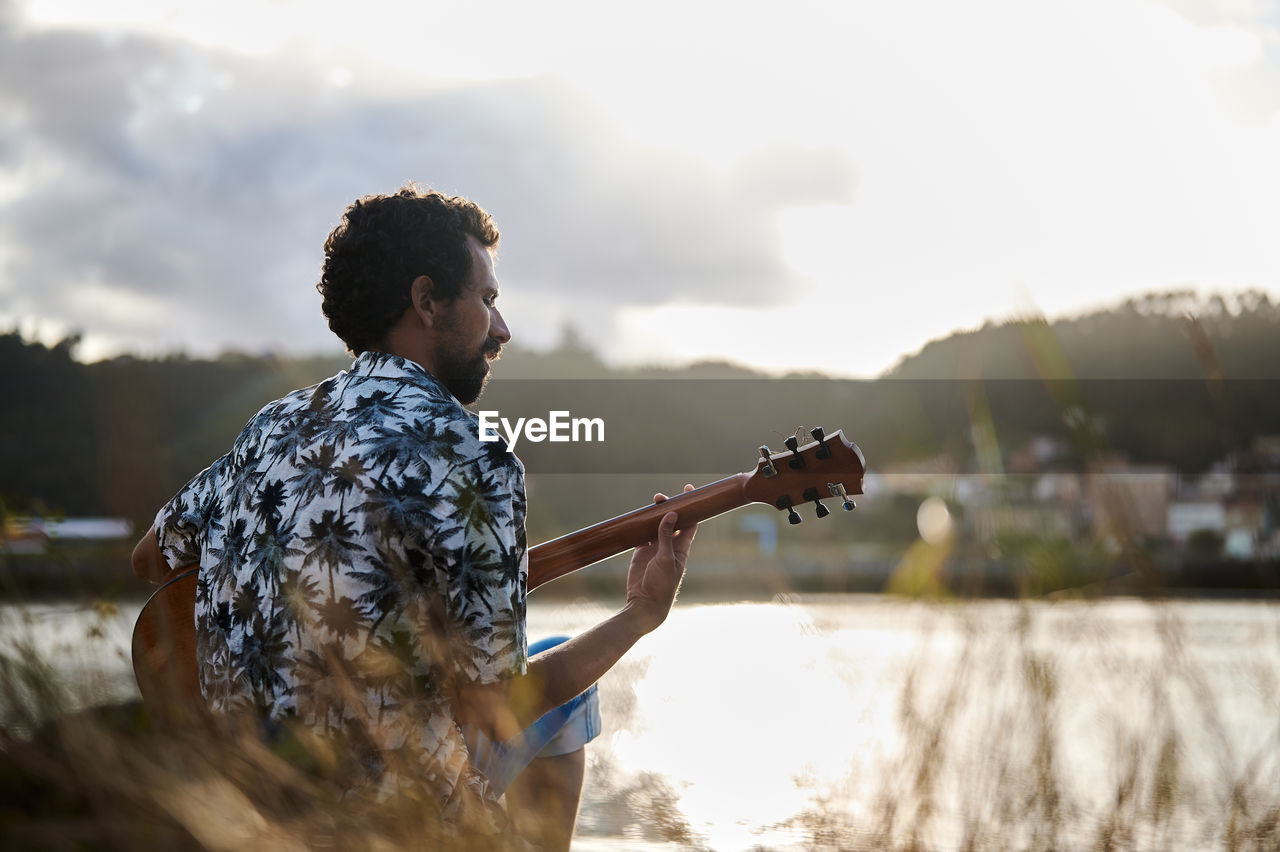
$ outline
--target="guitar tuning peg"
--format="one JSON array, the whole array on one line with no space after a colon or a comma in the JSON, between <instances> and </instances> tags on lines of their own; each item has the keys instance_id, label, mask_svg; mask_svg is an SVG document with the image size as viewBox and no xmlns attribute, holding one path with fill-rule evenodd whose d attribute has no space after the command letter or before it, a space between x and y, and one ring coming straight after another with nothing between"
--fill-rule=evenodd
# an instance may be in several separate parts
<instances>
[{"instance_id":1,"label":"guitar tuning peg","mask_svg":"<svg viewBox=\"0 0 1280 852\"><path fill-rule=\"evenodd\" d=\"M816 517L821 518L827 517L831 511L821 503L820 497L816 488L810 487L803 492L802 497L807 501L812 501L815 505Z\"/></svg>"},{"instance_id":2,"label":"guitar tuning peg","mask_svg":"<svg viewBox=\"0 0 1280 852\"><path fill-rule=\"evenodd\" d=\"M842 483L828 483L828 488L832 496L841 499L844 510L850 511L856 507L856 503L849 498Z\"/></svg>"},{"instance_id":3,"label":"guitar tuning peg","mask_svg":"<svg viewBox=\"0 0 1280 852\"><path fill-rule=\"evenodd\" d=\"M777 508L786 510L788 514L788 522L792 525L796 525L802 523L802 517L795 511L790 497L784 495L775 501Z\"/></svg>"},{"instance_id":4,"label":"guitar tuning peg","mask_svg":"<svg viewBox=\"0 0 1280 852\"><path fill-rule=\"evenodd\" d=\"M822 427L816 427L809 431L815 441L820 444L815 453L815 458L820 459L826 459L831 458L832 454L830 447L825 444L825 433Z\"/></svg>"},{"instance_id":5,"label":"guitar tuning peg","mask_svg":"<svg viewBox=\"0 0 1280 852\"><path fill-rule=\"evenodd\" d=\"M799 442L795 436L790 436L784 442L785 446L792 452L793 456L788 461L789 466L793 469L800 469L805 467L805 463L803 458L799 453L798 448Z\"/></svg>"},{"instance_id":6,"label":"guitar tuning peg","mask_svg":"<svg viewBox=\"0 0 1280 852\"><path fill-rule=\"evenodd\" d=\"M770 458L771 453L767 445L762 445L759 450L764 462L762 469L762 473L766 478L770 478L776 476L778 472L776 468L773 464Z\"/></svg>"}]
</instances>

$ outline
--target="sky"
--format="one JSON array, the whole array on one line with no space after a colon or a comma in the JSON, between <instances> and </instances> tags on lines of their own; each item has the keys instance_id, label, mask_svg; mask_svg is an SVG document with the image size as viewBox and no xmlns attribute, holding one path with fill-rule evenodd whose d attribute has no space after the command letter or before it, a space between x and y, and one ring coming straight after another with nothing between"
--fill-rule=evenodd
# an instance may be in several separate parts
<instances>
[{"instance_id":1,"label":"sky","mask_svg":"<svg viewBox=\"0 0 1280 852\"><path fill-rule=\"evenodd\" d=\"M0 325L49 342L79 332L86 361L122 353L337 352L314 293L324 237L356 196L393 191L409 181L470 197L492 212L503 234L498 263L503 308L515 340L538 349L555 344L567 323L614 364L730 360L774 372L811 369L842 376L874 376L935 337L1030 312L1070 316L1152 290L1263 291L1280 300L1280 3L1257 0L1007 0L793 3L404 2L303 0L0 0Z\"/></svg>"}]
</instances>

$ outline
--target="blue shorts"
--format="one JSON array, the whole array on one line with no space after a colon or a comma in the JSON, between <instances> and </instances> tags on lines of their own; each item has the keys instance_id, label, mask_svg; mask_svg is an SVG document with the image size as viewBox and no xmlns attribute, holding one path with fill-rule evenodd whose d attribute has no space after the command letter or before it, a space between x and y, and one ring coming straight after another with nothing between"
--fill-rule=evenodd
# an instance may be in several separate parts
<instances>
[{"instance_id":1,"label":"blue shorts","mask_svg":"<svg viewBox=\"0 0 1280 852\"><path fill-rule=\"evenodd\" d=\"M558 756L576 751L597 736L602 728L597 686L593 683L586 691L542 716L519 735L505 742L495 743L485 734L473 726L464 726L463 732L473 765L487 776L491 788L499 797L535 758ZM530 644L528 651L529 657L567 641L568 637L555 636Z\"/></svg>"}]
</instances>

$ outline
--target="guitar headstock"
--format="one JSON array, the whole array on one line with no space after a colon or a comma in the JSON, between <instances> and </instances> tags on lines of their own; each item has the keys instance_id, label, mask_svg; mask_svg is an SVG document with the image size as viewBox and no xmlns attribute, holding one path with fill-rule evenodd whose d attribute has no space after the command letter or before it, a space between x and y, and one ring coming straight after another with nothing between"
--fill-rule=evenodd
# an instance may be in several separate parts
<instances>
[{"instance_id":1,"label":"guitar headstock","mask_svg":"<svg viewBox=\"0 0 1280 852\"><path fill-rule=\"evenodd\" d=\"M841 430L826 436L821 427L810 431L813 440L802 445L797 437L786 438L786 451L771 454L767 446L760 447L761 457L754 472L743 487L743 492L751 501L770 504L787 513L791 524L802 522L795 508L805 503L814 503L818 517L825 517L830 511L819 501L832 497L848 511L855 506L849 495L863 494L862 483L866 469L864 456L858 447L844 438Z\"/></svg>"}]
</instances>

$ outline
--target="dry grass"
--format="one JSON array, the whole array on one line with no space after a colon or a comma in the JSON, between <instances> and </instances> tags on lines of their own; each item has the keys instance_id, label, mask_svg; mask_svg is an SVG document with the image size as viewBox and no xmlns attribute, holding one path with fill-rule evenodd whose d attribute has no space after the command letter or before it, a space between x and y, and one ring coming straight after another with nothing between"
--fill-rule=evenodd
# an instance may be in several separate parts
<instances>
[{"instance_id":1,"label":"dry grass","mask_svg":"<svg viewBox=\"0 0 1280 852\"><path fill-rule=\"evenodd\" d=\"M1112 647L1105 632L1092 639L1098 657L1083 668L1092 673L1087 681L1046 644L1037 610L1023 602L1012 626L968 623L966 639L955 655L940 659L919 658L905 675L896 718L905 743L900 763L877 781L873 808L860 808L848 782L814 790L812 807L789 822L806 848L853 850L1176 850L1272 850L1280 848L1280 713L1252 720L1263 727L1242 740L1228 718L1232 697L1217 691L1213 666L1190 655L1184 627L1164 605L1152 604L1160 640L1158 657L1136 663ZM1274 710L1277 691L1267 673L1237 670L1239 690L1264 694ZM1082 770L1081 753L1100 744L1105 758L1101 765ZM1088 713L1080 713L1079 692L1091 692ZM1245 663L1249 649L1239 648L1238 663ZM1125 683L1123 694L1105 694Z\"/></svg>"},{"instance_id":2,"label":"dry grass","mask_svg":"<svg viewBox=\"0 0 1280 852\"><path fill-rule=\"evenodd\" d=\"M811 805L781 826L802 848L862 850L1266 850L1280 848L1280 713L1262 721L1261 748L1243 748L1213 666L1194 652L1185 627L1168 606L1150 605L1159 650L1154 658L1131 661L1083 603L1066 618L1050 606L1011 602L1012 617L1000 623L982 622L963 605L936 605L943 617L959 620L963 639L948 655L921 654L903 675L901 693L883 698L896 703L901 756L872 786L869 806L856 777L812 787ZM11 645L0 657L0 706L6 729L0 736L0 848L440 849L428 806L410 796L394 803L343 800L328 779L336 758L316 749L267 748L253 733L189 719L179 724L157 724L137 704L71 712L65 686L31 646ZM700 849L709 846L681 812L679 797L660 775L604 780L609 822L650 841ZM1232 676L1267 702L1277 695L1276 673L1250 669L1242 648ZM1076 650L1097 655L1080 673L1054 647L1054 630L1078 630ZM1082 734L1104 744L1106 765L1084 773L1077 757ZM1075 700L1085 691L1100 701L1082 722Z\"/></svg>"}]
</instances>

